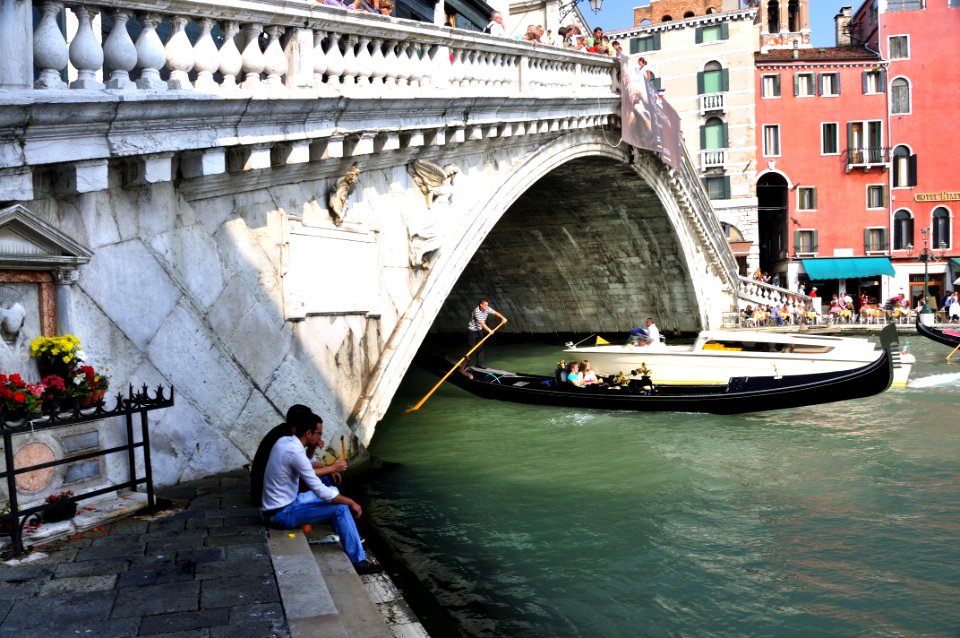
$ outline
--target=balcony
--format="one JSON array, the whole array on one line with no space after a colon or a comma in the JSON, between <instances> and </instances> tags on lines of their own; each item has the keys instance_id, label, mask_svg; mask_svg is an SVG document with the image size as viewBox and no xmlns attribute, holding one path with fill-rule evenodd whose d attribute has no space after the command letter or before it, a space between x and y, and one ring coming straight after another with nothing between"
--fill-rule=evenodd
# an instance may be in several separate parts
<instances>
[{"instance_id":1,"label":"balcony","mask_svg":"<svg viewBox=\"0 0 960 638\"><path fill-rule=\"evenodd\" d=\"M857 148L849 148L844 151L845 159L845 172L849 173L852 169L860 168L867 172L872 168L879 168L885 171L889 165L889 161L890 149L886 147L859 147Z\"/></svg>"},{"instance_id":2,"label":"balcony","mask_svg":"<svg viewBox=\"0 0 960 638\"><path fill-rule=\"evenodd\" d=\"M709 169L719 168L721 169L725 168L726 164L727 149L708 149L700 151L699 163L701 171Z\"/></svg>"},{"instance_id":3,"label":"balcony","mask_svg":"<svg viewBox=\"0 0 960 638\"><path fill-rule=\"evenodd\" d=\"M725 112L725 93L716 93L712 94L699 95L700 114L704 115L708 113L721 112Z\"/></svg>"}]
</instances>

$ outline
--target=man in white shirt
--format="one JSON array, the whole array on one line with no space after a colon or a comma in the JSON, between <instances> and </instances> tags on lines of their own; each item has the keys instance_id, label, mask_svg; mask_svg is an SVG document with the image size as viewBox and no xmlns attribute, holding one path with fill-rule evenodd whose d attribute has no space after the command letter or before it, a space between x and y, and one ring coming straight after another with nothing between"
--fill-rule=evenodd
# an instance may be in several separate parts
<instances>
[{"instance_id":1,"label":"man in white shirt","mask_svg":"<svg viewBox=\"0 0 960 638\"><path fill-rule=\"evenodd\" d=\"M649 343L650 346L657 346L661 345L660 333L658 328L655 324L653 319L648 317L645 323L646 329L648 333Z\"/></svg>"},{"instance_id":2,"label":"man in white shirt","mask_svg":"<svg viewBox=\"0 0 960 638\"><path fill-rule=\"evenodd\" d=\"M367 560L352 516L362 516L362 509L356 502L340 493L338 488L326 485L319 479L305 452L308 446L322 448L322 420L307 408L288 416L288 424L293 427L294 435L280 438L271 450L263 480L262 515L270 526L282 529L293 529L309 523L322 522L331 524L340 537L342 547L359 574L381 573L383 567ZM310 491L298 493L299 484L301 480L309 487Z\"/></svg>"},{"instance_id":3,"label":"man in white shirt","mask_svg":"<svg viewBox=\"0 0 960 638\"><path fill-rule=\"evenodd\" d=\"M484 29L484 32L499 37L506 37L505 26L504 28L502 14L498 11L494 11L491 15L491 20Z\"/></svg>"}]
</instances>

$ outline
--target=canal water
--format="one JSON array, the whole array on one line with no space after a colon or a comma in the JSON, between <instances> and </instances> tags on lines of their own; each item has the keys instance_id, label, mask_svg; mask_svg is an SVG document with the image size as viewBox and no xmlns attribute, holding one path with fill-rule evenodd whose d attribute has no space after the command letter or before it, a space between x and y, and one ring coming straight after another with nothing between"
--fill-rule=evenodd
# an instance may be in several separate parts
<instances>
[{"instance_id":1,"label":"canal water","mask_svg":"<svg viewBox=\"0 0 960 638\"><path fill-rule=\"evenodd\" d=\"M918 358L909 387L862 400L740 416L600 411L535 407L479 399L446 385L417 413L403 414L437 379L412 368L377 433L370 450L386 467L370 479L367 510L400 558L455 622L434 622L433 635L504 636L863 636L960 635L960 363L945 363L946 348L917 336L901 339ZM489 348L489 366L549 374L562 353L552 345L525 344Z\"/></svg>"}]
</instances>

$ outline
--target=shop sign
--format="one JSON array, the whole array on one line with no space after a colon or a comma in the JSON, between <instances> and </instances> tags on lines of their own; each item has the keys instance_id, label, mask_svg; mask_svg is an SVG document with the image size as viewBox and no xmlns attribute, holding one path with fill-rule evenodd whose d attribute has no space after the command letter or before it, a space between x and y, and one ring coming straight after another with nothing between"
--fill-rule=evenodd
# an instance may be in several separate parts
<instances>
[{"instance_id":1,"label":"shop sign","mask_svg":"<svg viewBox=\"0 0 960 638\"><path fill-rule=\"evenodd\" d=\"M916 202L933 202L956 201L960 201L960 192L952 192L942 191L944 192L928 193L916 193L914 197Z\"/></svg>"}]
</instances>

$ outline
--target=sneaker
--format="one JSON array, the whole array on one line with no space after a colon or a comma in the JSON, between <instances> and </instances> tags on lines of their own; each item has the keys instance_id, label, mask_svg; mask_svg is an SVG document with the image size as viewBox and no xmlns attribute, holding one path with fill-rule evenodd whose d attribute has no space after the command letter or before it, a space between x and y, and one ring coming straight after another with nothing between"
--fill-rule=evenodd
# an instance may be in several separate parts
<instances>
[{"instance_id":1,"label":"sneaker","mask_svg":"<svg viewBox=\"0 0 960 638\"><path fill-rule=\"evenodd\" d=\"M366 559L364 560L353 564L354 568L359 575L374 574L383 572L383 567Z\"/></svg>"}]
</instances>

